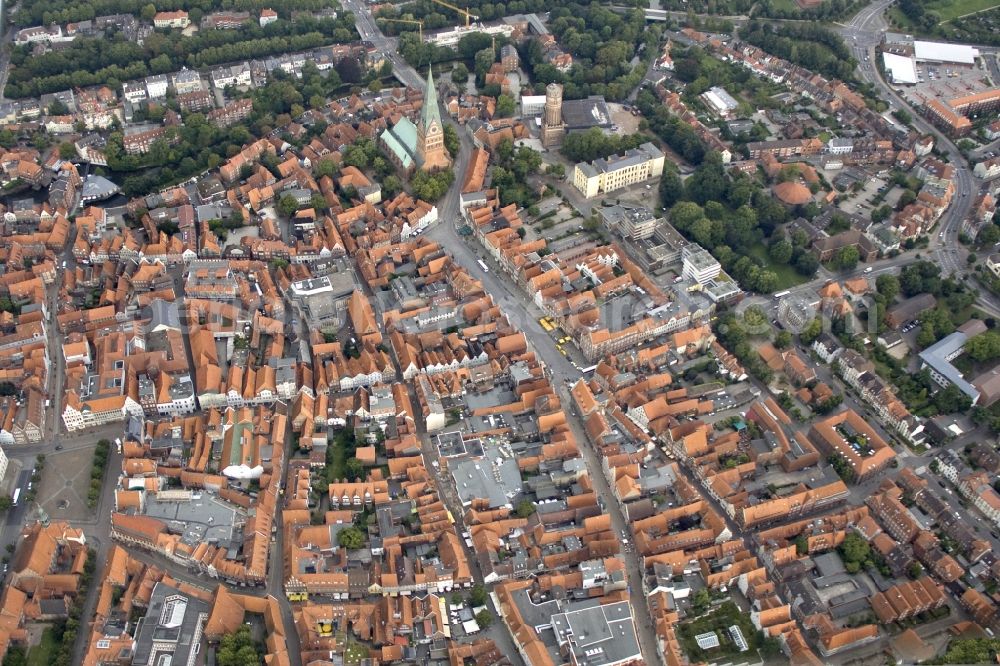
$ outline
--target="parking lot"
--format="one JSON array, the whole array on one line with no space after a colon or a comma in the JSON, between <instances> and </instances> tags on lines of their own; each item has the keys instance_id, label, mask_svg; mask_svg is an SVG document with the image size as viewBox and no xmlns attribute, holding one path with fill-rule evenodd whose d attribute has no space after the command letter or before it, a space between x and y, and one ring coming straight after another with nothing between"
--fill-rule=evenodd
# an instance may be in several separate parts
<instances>
[{"instance_id":1,"label":"parking lot","mask_svg":"<svg viewBox=\"0 0 1000 666\"><path fill-rule=\"evenodd\" d=\"M945 63L917 63L916 70L918 82L914 85L894 85L906 100L918 108L924 105L925 101L935 98L944 103L956 98L983 92L994 87L988 79L989 73L980 59L972 68Z\"/></svg>"}]
</instances>

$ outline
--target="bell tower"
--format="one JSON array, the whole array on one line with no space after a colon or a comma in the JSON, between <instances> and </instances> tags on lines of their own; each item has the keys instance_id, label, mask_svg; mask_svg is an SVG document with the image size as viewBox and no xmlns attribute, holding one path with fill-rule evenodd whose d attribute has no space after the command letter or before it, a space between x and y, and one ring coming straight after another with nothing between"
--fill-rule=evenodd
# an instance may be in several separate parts
<instances>
[{"instance_id":1,"label":"bell tower","mask_svg":"<svg viewBox=\"0 0 1000 666\"><path fill-rule=\"evenodd\" d=\"M421 121L417 129L417 163L423 171L434 171L447 168L451 165L451 159L444 145L444 136L437 95L433 80L432 67L428 74L427 85L424 97Z\"/></svg>"}]
</instances>

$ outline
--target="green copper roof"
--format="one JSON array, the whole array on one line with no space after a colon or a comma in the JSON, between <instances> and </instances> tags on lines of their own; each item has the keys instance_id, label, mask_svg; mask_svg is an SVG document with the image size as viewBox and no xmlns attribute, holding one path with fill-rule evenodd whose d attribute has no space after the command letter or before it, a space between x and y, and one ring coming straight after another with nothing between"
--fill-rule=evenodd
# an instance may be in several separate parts
<instances>
[{"instance_id":1,"label":"green copper roof","mask_svg":"<svg viewBox=\"0 0 1000 666\"><path fill-rule=\"evenodd\" d=\"M433 69L429 68L427 83L424 99L422 114L422 125L425 132L430 127L432 123L436 122L439 128L443 128L440 116L437 95L433 80Z\"/></svg>"},{"instance_id":2,"label":"green copper roof","mask_svg":"<svg viewBox=\"0 0 1000 666\"><path fill-rule=\"evenodd\" d=\"M384 142L395 155L405 169L409 169L417 150L417 133L416 128L408 118L402 117L396 125L383 131L382 136Z\"/></svg>"}]
</instances>

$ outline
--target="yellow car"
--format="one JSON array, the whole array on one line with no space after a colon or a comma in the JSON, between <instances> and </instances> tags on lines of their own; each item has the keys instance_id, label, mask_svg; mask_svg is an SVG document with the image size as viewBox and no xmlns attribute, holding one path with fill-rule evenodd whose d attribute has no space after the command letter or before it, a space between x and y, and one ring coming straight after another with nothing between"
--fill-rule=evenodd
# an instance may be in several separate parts
<instances>
[{"instance_id":1,"label":"yellow car","mask_svg":"<svg viewBox=\"0 0 1000 666\"><path fill-rule=\"evenodd\" d=\"M559 347L559 350L562 355L567 356L567 354L566 350L561 347Z\"/></svg>"}]
</instances>

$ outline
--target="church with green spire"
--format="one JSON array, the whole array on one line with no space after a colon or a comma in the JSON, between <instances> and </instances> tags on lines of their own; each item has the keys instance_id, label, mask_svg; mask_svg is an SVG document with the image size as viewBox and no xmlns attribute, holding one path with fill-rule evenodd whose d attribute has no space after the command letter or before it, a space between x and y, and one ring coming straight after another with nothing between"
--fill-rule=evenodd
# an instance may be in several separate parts
<instances>
[{"instance_id":1,"label":"church with green spire","mask_svg":"<svg viewBox=\"0 0 1000 666\"><path fill-rule=\"evenodd\" d=\"M444 134L432 69L428 74L419 127L404 116L394 126L383 131L379 137L382 147L399 168L408 173L418 168L424 171L437 171L451 167L451 159L444 145Z\"/></svg>"}]
</instances>

